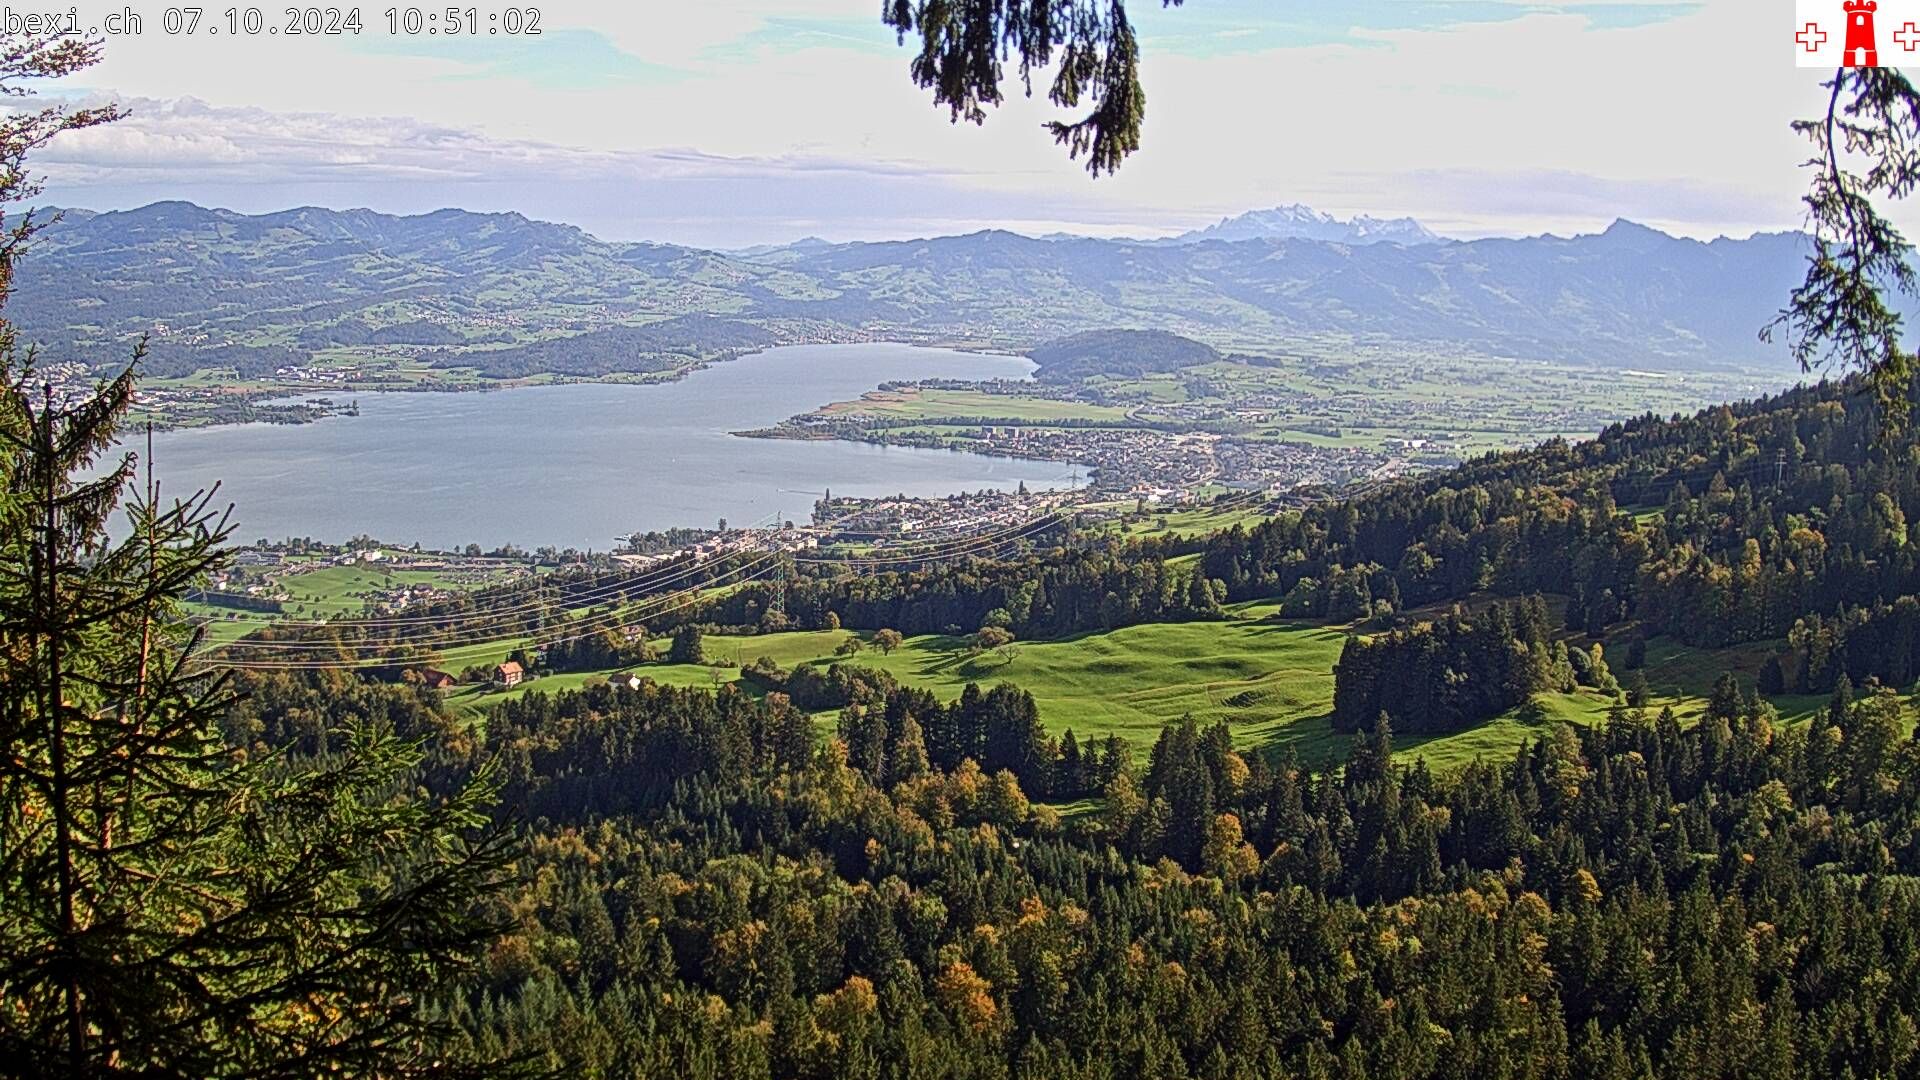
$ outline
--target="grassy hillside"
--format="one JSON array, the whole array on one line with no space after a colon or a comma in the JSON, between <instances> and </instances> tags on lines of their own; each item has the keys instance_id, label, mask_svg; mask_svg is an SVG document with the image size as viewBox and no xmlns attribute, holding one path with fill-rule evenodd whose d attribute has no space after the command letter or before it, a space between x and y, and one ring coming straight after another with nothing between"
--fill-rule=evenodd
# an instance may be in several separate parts
<instances>
[{"instance_id":1,"label":"grassy hillside","mask_svg":"<svg viewBox=\"0 0 1920 1080\"><path fill-rule=\"evenodd\" d=\"M1323 764L1343 758L1350 739L1329 727L1334 667L1349 628L1273 620L1277 604L1255 603L1234 607L1229 621L1143 625L1056 640L1019 643L1012 658L970 652L964 639L932 634L910 638L891 656L867 647L850 659L834 655L845 640L869 637L849 631L803 631L751 636L707 635L704 645L712 666L651 664L633 670L664 685L709 687L737 677L739 667L767 656L783 668L846 662L887 671L906 684L926 687L945 699L956 697L967 683L1011 682L1034 694L1047 728L1056 735L1071 729L1081 741L1119 734L1144 754L1165 724L1190 714L1206 724L1225 720L1241 748L1278 754L1290 748L1308 763ZM1766 655L1766 646L1697 651L1661 640L1649 650L1647 672L1654 710L1671 704L1685 723L1698 719L1715 677L1733 669L1747 686ZM1517 710L1461 733L1399 739L1399 749L1445 771L1480 757L1503 757L1541 730L1520 720ZM550 675L509 691L467 687L452 694L452 702L476 714L495 702L534 691L557 692L604 678L607 672ZM1590 724L1605 721L1614 699L1584 688L1577 693L1540 695L1547 722ZM1787 721L1801 721L1826 704L1823 698L1785 696L1773 702ZM819 717L823 730L832 730L833 715ZM1624 655L1610 658L1624 675Z\"/></svg>"}]
</instances>

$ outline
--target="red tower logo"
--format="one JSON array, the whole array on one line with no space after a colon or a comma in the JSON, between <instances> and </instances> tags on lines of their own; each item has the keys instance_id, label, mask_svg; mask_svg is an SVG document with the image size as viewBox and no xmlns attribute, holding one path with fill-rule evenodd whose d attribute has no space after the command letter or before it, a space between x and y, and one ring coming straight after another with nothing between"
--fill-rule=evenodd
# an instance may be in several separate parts
<instances>
[{"instance_id":1,"label":"red tower logo","mask_svg":"<svg viewBox=\"0 0 1920 1080\"><path fill-rule=\"evenodd\" d=\"M1877 9L1877 0L1845 0L1843 5L1846 15L1845 45L1842 61L1844 67L1878 67L1873 21L1874 13Z\"/></svg>"}]
</instances>

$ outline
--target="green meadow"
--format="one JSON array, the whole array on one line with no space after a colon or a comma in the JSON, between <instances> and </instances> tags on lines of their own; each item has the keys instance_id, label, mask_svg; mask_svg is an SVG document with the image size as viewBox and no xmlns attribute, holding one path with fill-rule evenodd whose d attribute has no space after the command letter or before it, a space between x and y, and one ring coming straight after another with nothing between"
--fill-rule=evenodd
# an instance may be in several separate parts
<instances>
[{"instance_id":1,"label":"green meadow","mask_svg":"<svg viewBox=\"0 0 1920 1080\"><path fill-rule=\"evenodd\" d=\"M327 619L362 615L369 598L379 591L413 585L427 585L438 589L469 590L507 581L506 572L482 574L436 570L394 570L379 563L358 563L275 575L275 581L290 595L280 616L194 602L182 604L185 614L204 625L207 647L228 644L264 626L283 619L300 620ZM489 642L447 650L465 663L498 662L513 647L510 643L497 648Z\"/></svg>"},{"instance_id":2,"label":"green meadow","mask_svg":"<svg viewBox=\"0 0 1920 1080\"><path fill-rule=\"evenodd\" d=\"M991 394L972 390L918 388L898 391L870 391L858 400L831 404L820 410L819 415L841 417L855 416L894 420L958 419L1016 421L1039 424L1071 419L1125 423L1129 416L1126 408L1024 395Z\"/></svg>"},{"instance_id":3,"label":"green meadow","mask_svg":"<svg viewBox=\"0 0 1920 1080\"><path fill-rule=\"evenodd\" d=\"M1068 421L1132 425L1144 422L1183 423L1177 407L1209 406L1241 413L1241 438L1383 452L1391 439L1444 437L1432 450L1464 458L1491 450L1531 446L1549 438L1586 438L1622 416L1682 412L1776 388L1784 381L1777 373L1739 370L1623 374L1599 380L1588 367L1488 356L1452 349L1346 347L1328 352L1234 359L1136 376L1100 375L1085 379L1082 398L1065 400L1052 396L1058 388L1035 383L1031 393L993 393L948 386L876 391L822 408L813 415L892 421L891 435L931 436L964 446L981 422L1042 428Z\"/></svg>"},{"instance_id":4,"label":"green meadow","mask_svg":"<svg viewBox=\"0 0 1920 1080\"><path fill-rule=\"evenodd\" d=\"M1278 604L1268 601L1235 605L1223 621L1142 625L1057 639L1015 643L1009 654L974 652L965 638L931 635L910 638L891 655L869 646L871 635L846 630L705 636L706 665L645 664L635 671L666 686L712 687L736 680L740 668L766 656L783 669L847 662L888 672L905 684L925 687L945 699L956 697L968 683L1011 682L1033 693L1047 727L1057 735L1071 729L1082 742L1119 735L1144 754L1164 726L1190 715L1205 725L1225 721L1243 750L1274 754L1291 750L1311 764L1338 762L1350 740L1330 727L1334 665L1351 627L1277 619ZM1654 709L1672 705L1684 723L1698 719L1715 678L1731 670L1749 687L1774 645L1769 642L1707 652L1656 638L1649 646L1645 670ZM357 615L370 592L403 584L473 587L474 575L451 577L432 571L392 571L377 564L357 564L286 575L290 618ZM1469 730L1443 736L1401 737L1400 750L1445 770L1480 757L1503 756L1539 732L1515 711ZM1258 509L1231 505L1132 515L1109 526L1136 535L1194 536L1259 516ZM585 686L609 675L609 671L544 675L510 691L467 685L450 692L448 702L476 719L497 702L533 692L553 693ZM1539 697L1544 722L1590 724L1605 721L1614 699L1585 690ZM498 663L531 638L474 641L444 650L438 666L450 671ZM201 605L188 605L204 623L210 645L224 645L272 618ZM1775 698L1783 719L1799 722L1824 706L1823 696ZM1626 680L1624 630L1607 654L1617 677ZM864 646L849 658L838 653L850 639ZM834 716L817 717L823 731L832 731Z\"/></svg>"},{"instance_id":5,"label":"green meadow","mask_svg":"<svg viewBox=\"0 0 1920 1080\"><path fill-rule=\"evenodd\" d=\"M1300 743L1304 754L1320 754L1334 737L1324 720L1331 707L1332 670L1346 633L1340 628L1263 621L1272 605L1241 607L1231 621L1143 625L1055 640L1017 643L1010 656L973 653L964 639L932 634L910 638L890 656L868 646L850 658L835 653L848 639L870 637L849 631L808 631L749 636L706 635L704 648L711 665L647 664L634 670L665 685L706 686L735 678L739 668L765 656L784 668L845 662L886 671L904 683L926 687L944 698L956 697L968 683L1013 682L1034 694L1048 728L1057 734L1071 728L1081 740L1119 734L1144 752L1167 724L1189 713L1205 722L1227 719L1239 743L1248 747ZM450 697L457 704L474 709L533 690L556 691L580 686L606 673L547 675L510 691L462 689Z\"/></svg>"},{"instance_id":6,"label":"green meadow","mask_svg":"<svg viewBox=\"0 0 1920 1080\"><path fill-rule=\"evenodd\" d=\"M1244 492L1230 496L1226 506L1201 506L1188 508L1159 510L1149 507L1144 516L1133 514L1133 503L1118 504L1129 513L1119 528L1130 538L1193 538L1239 526L1249 528L1272 517L1263 500L1254 500Z\"/></svg>"},{"instance_id":7,"label":"green meadow","mask_svg":"<svg viewBox=\"0 0 1920 1080\"><path fill-rule=\"evenodd\" d=\"M1017 643L1010 656L972 652L964 639L937 635L912 637L890 655L868 646L848 658L835 653L847 640L871 638L851 631L802 631L750 636L706 635L707 665L646 664L632 670L663 685L710 687L737 679L739 668L767 656L784 669L845 662L886 671L906 684L922 686L949 700L970 683L1012 682L1033 693L1047 728L1057 735L1071 729L1082 742L1118 734L1144 755L1164 726L1190 714L1205 725L1225 720L1242 750L1278 754L1290 749L1310 765L1341 761L1351 739L1330 727L1334 667L1350 627L1275 620L1276 604L1252 603L1235 606L1226 621L1143 625L1052 640ZM1479 757L1503 757L1556 721L1582 725L1605 721L1614 698L1586 689L1570 694L1547 693L1538 697L1545 719L1530 726L1515 711L1463 732L1440 736L1406 736L1397 741L1403 754L1425 758L1435 769L1453 770ZM1762 645L1707 651L1656 640L1649 648L1646 670L1654 710L1672 705L1684 723L1697 720L1717 674L1732 669L1749 688L1770 647ZM449 701L477 715L494 702L532 692L556 692L598 682L607 672L544 676L509 691L462 687ZM1824 697L1785 697L1773 700L1786 721L1802 721L1824 705ZM1624 646L1609 652L1617 676L1625 679ZM818 717L824 731L833 730L832 714Z\"/></svg>"}]
</instances>

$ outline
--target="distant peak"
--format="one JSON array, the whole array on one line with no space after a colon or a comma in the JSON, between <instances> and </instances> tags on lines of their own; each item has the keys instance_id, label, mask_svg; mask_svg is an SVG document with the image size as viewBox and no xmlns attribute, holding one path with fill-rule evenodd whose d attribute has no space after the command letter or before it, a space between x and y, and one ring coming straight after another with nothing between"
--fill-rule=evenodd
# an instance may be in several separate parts
<instances>
[{"instance_id":1,"label":"distant peak","mask_svg":"<svg viewBox=\"0 0 1920 1080\"><path fill-rule=\"evenodd\" d=\"M129 210L119 212L130 215L174 218L181 217L200 217L207 218L221 216L225 211L207 208L185 200L162 200Z\"/></svg>"},{"instance_id":2,"label":"distant peak","mask_svg":"<svg viewBox=\"0 0 1920 1080\"><path fill-rule=\"evenodd\" d=\"M1645 235L1652 234L1665 236L1660 231L1625 218L1615 218L1602 235Z\"/></svg>"},{"instance_id":3,"label":"distant peak","mask_svg":"<svg viewBox=\"0 0 1920 1080\"><path fill-rule=\"evenodd\" d=\"M428 220L440 220L474 218L508 221L518 223L532 221L524 215L516 211L474 211L453 207L444 207L419 216Z\"/></svg>"},{"instance_id":4,"label":"distant peak","mask_svg":"<svg viewBox=\"0 0 1920 1080\"><path fill-rule=\"evenodd\" d=\"M1384 243L1411 245L1443 242L1441 238L1410 217L1378 218L1363 214L1343 220L1300 203L1291 203L1224 218L1216 225L1186 233L1163 242L1179 244L1216 240L1233 241L1269 239L1274 240L1298 239L1357 245Z\"/></svg>"},{"instance_id":5,"label":"distant peak","mask_svg":"<svg viewBox=\"0 0 1920 1080\"><path fill-rule=\"evenodd\" d=\"M1597 238L1613 245L1623 245L1637 249L1653 249L1663 244L1675 242L1677 238L1657 229L1623 218L1616 218Z\"/></svg>"}]
</instances>

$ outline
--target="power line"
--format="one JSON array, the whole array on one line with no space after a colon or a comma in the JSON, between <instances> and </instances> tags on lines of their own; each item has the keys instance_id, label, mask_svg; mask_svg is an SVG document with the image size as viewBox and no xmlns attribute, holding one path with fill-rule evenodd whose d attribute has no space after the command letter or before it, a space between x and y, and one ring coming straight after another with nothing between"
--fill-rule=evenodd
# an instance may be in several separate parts
<instances>
[{"instance_id":1,"label":"power line","mask_svg":"<svg viewBox=\"0 0 1920 1080\"><path fill-rule=\"evenodd\" d=\"M542 599L533 599L510 607L450 612L444 615L392 616L373 618L340 618L317 620L299 620L245 616L246 620L277 628L308 629L336 628L349 626L388 627L419 625L443 626L450 623L481 622L544 610L548 603ZM672 564L666 567L642 571L630 577L592 587L582 594L570 597L573 606L578 607L641 585L649 586L680 579L720 558L728 557L738 552L728 552L707 561L690 564ZM545 583L537 579L531 583L537 592Z\"/></svg>"},{"instance_id":2,"label":"power line","mask_svg":"<svg viewBox=\"0 0 1920 1080\"><path fill-rule=\"evenodd\" d=\"M332 656L268 661L228 656L208 661L239 669L270 668L300 669L391 666L419 658L395 655L373 658L363 656L344 659L338 654L398 649L427 649L439 652L452 640L444 635L434 638L347 644L336 639L313 641L255 641L243 639L207 651L245 654L257 651L330 652ZM667 613L650 607L662 598L636 600L634 606L586 616L590 626L574 634L529 643L533 648L578 640L631 621ZM978 537L953 546L954 550L935 556L916 556L921 561L937 561L980 556L1003 549L1018 541L1022 534L1045 526L1043 522L985 537ZM775 564L731 583L738 586L778 571L785 561L774 551L674 595L694 598L753 567ZM496 642L444 648L442 663L446 652L464 655L498 650ZM328 628L345 629L358 625L345 620Z\"/></svg>"},{"instance_id":3,"label":"power line","mask_svg":"<svg viewBox=\"0 0 1920 1080\"><path fill-rule=\"evenodd\" d=\"M259 641L244 639L207 649L198 660L242 670L263 670L385 667L419 660L418 656L360 656L377 650L429 650L441 653L440 662L447 662L448 656L491 655L501 646L497 641L452 646L451 641L471 639L477 627L508 620L521 613L547 611L546 601L535 601L510 608L403 619L339 619L307 624L279 623L292 628L324 630L387 629L416 625L433 628L433 635L385 642L341 642L338 638L306 641ZM666 597L644 597L608 611L586 613L587 625L574 633L522 642L522 647L539 648L578 640L628 622L682 610L699 600L700 594L725 582L737 586L783 571L786 561L777 550ZM853 567L938 562L992 556L1065 519L1065 511L1054 510L996 532L929 543L922 551L865 559L794 557L793 562ZM742 553L731 552L699 562L596 587L585 595L611 595L640 585L653 586L684 579ZM1207 505L1206 509L1223 512L1271 498L1268 492L1255 491ZM261 651L329 653L326 657L257 659L247 655ZM663 606L683 597L687 600L671 607ZM772 561L775 565L747 573Z\"/></svg>"}]
</instances>

